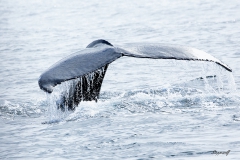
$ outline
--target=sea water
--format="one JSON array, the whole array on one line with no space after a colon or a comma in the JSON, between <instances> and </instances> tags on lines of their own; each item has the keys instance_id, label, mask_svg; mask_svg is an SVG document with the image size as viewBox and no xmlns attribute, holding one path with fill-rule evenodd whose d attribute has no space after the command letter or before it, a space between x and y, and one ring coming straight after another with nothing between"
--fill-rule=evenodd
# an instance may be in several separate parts
<instances>
[{"instance_id":1,"label":"sea water","mask_svg":"<svg viewBox=\"0 0 240 160\"><path fill-rule=\"evenodd\" d=\"M239 72L240 52L240 2L215 0L209 1L177 1L155 0L145 1L141 0L125 1L84 1L43 0L29 1L1 0L0 5L0 99L0 159L240 159L240 114L239 110L240 100L240 76ZM49 95L40 90L38 83L39 76L53 64L70 54L85 48L91 42L97 39L105 39L114 45L120 45L124 43L139 42L167 43L194 47L207 52L230 66L234 72L230 73L213 63L207 62L191 62L168 60L139 59L126 57L121 58L109 65L102 86L98 103L92 102L81 102L74 112L62 112L57 109L56 102L61 92L67 90L70 82L63 83L55 87L53 94ZM229 152L226 154L215 154L219 152Z\"/></svg>"}]
</instances>

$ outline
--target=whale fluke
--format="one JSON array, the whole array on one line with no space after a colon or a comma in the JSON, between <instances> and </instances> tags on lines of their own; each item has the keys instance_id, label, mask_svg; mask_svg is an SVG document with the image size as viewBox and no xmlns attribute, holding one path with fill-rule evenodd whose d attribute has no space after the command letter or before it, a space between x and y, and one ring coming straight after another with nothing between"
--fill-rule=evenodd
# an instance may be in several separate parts
<instances>
[{"instance_id":1,"label":"whale fluke","mask_svg":"<svg viewBox=\"0 0 240 160\"><path fill-rule=\"evenodd\" d=\"M92 42L85 49L75 53L61 60L55 64L43 73L40 77L38 82L41 89L46 92L51 93L56 85L68 80L75 79L79 79L79 81L70 89L71 91L68 97L63 98L62 102L58 105L61 109L65 104L69 109L74 110L77 105L82 101L90 101L98 99L101 87L107 68L110 63L123 56L126 56L140 58L163 59L187 60L200 61L207 61L214 62L230 72L233 72L228 66L220 61L209 54L205 52L194 48L181 46L171 45L156 43L135 43L127 44L120 46L113 46L112 44L105 40L100 39Z\"/></svg>"}]
</instances>

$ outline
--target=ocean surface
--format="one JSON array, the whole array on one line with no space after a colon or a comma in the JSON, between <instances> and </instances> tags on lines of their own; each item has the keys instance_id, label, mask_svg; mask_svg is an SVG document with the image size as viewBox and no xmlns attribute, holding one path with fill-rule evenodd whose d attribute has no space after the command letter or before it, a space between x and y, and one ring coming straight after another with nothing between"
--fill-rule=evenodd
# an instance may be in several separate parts
<instances>
[{"instance_id":1,"label":"ocean surface","mask_svg":"<svg viewBox=\"0 0 240 160\"><path fill-rule=\"evenodd\" d=\"M69 1L57 0L25 0L21 1L13 0L0 0L0 159L110 159L200 159L240 159L240 33L240 1L202 0L189 0L179 1L163 0L99 1L73 0ZM136 42L147 42L173 44L194 47L209 53L231 67L234 72L231 73L211 62L198 62L167 60L140 59L125 57L119 59L110 65L103 83L99 102L82 102L74 112L62 112L56 109L57 95L68 87L68 82L56 86L52 95L47 94L39 88L38 83L39 76L52 65L61 59L84 48L95 39L104 39L115 45ZM228 154L216 154L216 152L226 152L230 150Z\"/></svg>"}]
</instances>

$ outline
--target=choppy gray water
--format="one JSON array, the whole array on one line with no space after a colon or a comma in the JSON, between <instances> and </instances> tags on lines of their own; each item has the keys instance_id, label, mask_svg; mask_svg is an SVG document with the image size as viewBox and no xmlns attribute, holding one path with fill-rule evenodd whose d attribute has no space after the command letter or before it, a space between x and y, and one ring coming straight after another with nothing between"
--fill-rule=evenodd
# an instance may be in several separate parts
<instances>
[{"instance_id":1,"label":"choppy gray water","mask_svg":"<svg viewBox=\"0 0 240 160\"><path fill-rule=\"evenodd\" d=\"M84 1L41 0L29 1L0 0L0 112L0 159L155 159L240 159L240 114L239 110L240 100L240 64L240 1L222 1L218 0L206 1L167 1L163 0L139 1ZM66 89L69 82L57 86L53 97L47 96L39 88L37 82L40 74L57 61L70 54L81 49L94 40L99 38L108 40L113 44L121 44L127 42L157 42L190 46L206 51L229 65L233 70L233 76L214 64L203 62L188 62L169 60L154 60L127 58L122 58L110 65L103 83L100 102L85 102L80 104L75 112L62 113L56 110L55 101L60 91ZM219 151L231 151L227 156L222 154L218 155L212 154L214 150ZM215 76L215 77L204 79L198 77Z\"/></svg>"}]
</instances>

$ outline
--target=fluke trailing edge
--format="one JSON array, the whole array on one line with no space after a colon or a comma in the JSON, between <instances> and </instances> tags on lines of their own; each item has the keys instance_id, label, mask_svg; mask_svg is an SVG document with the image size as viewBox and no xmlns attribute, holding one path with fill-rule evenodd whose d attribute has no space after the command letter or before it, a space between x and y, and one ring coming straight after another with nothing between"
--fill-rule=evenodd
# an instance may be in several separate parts
<instances>
[{"instance_id":1,"label":"fluke trailing edge","mask_svg":"<svg viewBox=\"0 0 240 160\"><path fill-rule=\"evenodd\" d=\"M39 83L40 88L46 92L50 93L53 91L53 87L65 81L73 79L78 79L79 81L71 87L69 93L68 97L63 97L58 107L68 106L68 108L74 110L80 101L89 101L93 100L97 101L100 91L103 79L109 64L122 56L126 56L140 58L163 59L187 60L200 61L207 61L214 62L227 70L231 72L232 71L228 66L212 56L200 50L193 48L181 46L161 44L157 43L133 43L127 44L120 46L114 46L110 43L105 40L96 40L89 44L86 49L82 50L67 57L58 62L51 67L40 76Z\"/></svg>"}]
</instances>

